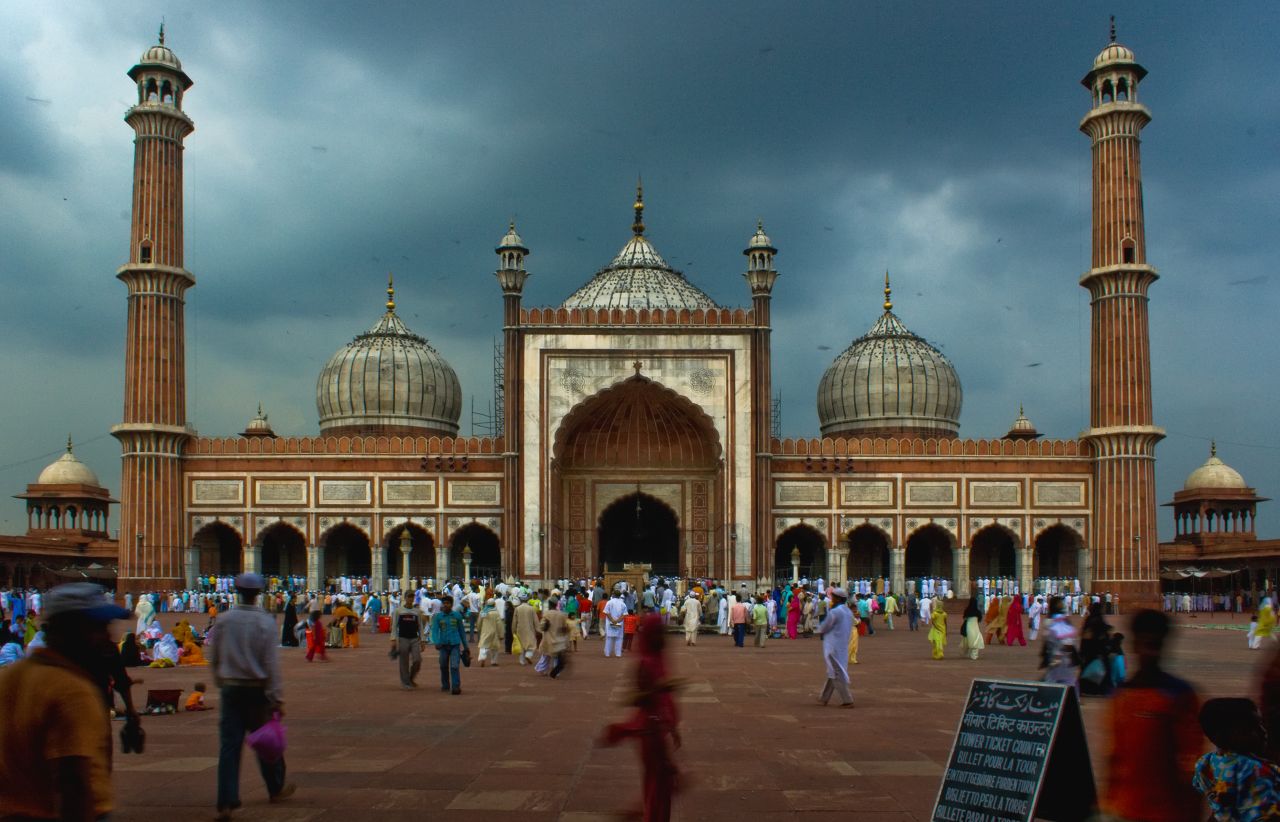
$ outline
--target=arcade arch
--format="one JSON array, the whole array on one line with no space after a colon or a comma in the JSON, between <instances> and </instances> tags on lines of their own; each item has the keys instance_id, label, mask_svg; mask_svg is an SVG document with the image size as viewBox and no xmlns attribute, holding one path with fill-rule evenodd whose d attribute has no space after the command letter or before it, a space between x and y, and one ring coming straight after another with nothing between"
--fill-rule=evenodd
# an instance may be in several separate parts
<instances>
[{"instance_id":1,"label":"arcade arch","mask_svg":"<svg viewBox=\"0 0 1280 822\"><path fill-rule=\"evenodd\" d=\"M952 553L955 543L952 534L940 526L930 523L919 528L908 537L905 549L905 576L908 580L926 578L954 579Z\"/></svg>"},{"instance_id":2,"label":"arcade arch","mask_svg":"<svg viewBox=\"0 0 1280 822\"><path fill-rule=\"evenodd\" d=\"M1077 532L1065 525L1055 524L1041 532L1036 538L1033 565L1033 578L1080 578L1079 555L1083 547L1083 541Z\"/></svg>"},{"instance_id":3,"label":"arcade arch","mask_svg":"<svg viewBox=\"0 0 1280 822\"><path fill-rule=\"evenodd\" d=\"M232 576L240 573L242 566L242 540L240 534L228 524L221 522L211 522L200 528L192 538L192 546L198 553L197 573L201 576Z\"/></svg>"},{"instance_id":4,"label":"arcade arch","mask_svg":"<svg viewBox=\"0 0 1280 822\"><path fill-rule=\"evenodd\" d=\"M436 574L436 543L433 535L418 523L408 522L397 526L389 531L383 541L382 548L384 552L384 572L386 579L400 578L402 574L403 555L400 549L401 536L407 530L410 536L411 551L409 557L408 577L420 579L434 578Z\"/></svg>"},{"instance_id":5,"label":"arcade arch","mask_svg":"<svg viewBox=\"0 0 1280 822\"><path fill-rule=\"evenodd\" d=\"M268 576L305 576L307 572L306 538L294 527L284 522L278 522L264 530L260 536L261 556L261 572Z\"/></svg>"},{"instance_id":6,"label":"arcade arch","mask_svg":"<svg viewBox=\"0 0 1280 822\"><path fill-rule=\"evenodd\" d=\"M848 575L850 579L861 579L888 578L891 570L890 548L888 535L881 529L867 522L850 531L848 537L849 548L848 565Z\"/></svg>"},{"instance_id":7,"label":"arcade arch","mask_svg":"<svg viewBox=\"0 0 1280 822\"><path fill-rule=\"evenodd\" d=\"M463 552L468 545L471 550L471 578L493 577L501 578L502 566L500 544L497 534L487 527L477 522L472 522L456 530L450 539L449 552L449 577L461 579L464 572Z\"/></svg>"},{"instance_id":8,"label":"arcade arch","mask_svg":"<svg viewBox=\"0 0 1280 822\"><path fill-rule=\"evenodd\" d=\"M353 524L344 522L333 527L322 536L321 544L324 548L324 577L331 578L342 576L355 577L366 577L372 574L372 554L368 534Z\"/></svg>"},{"instance_id":9,"label":"arcade arch","mask_svg":"<svg viewBox=\"0 0 1280 822\"><path fill-rule=\"evenodd\" d=\"M1001 525L991 524L974 533L970 541L969 576L975 579L982 578L1014 578L1018 576L1018 539L1014 533Z\"/></svg>"},{"instance_id":10,"label":"arcade arch","mask_svg":"<svg viewBox=\"0 0 1280 822\"><path fill-rule=\"evenodd\" d=\"M800 550L799 571L801 578L815 579L819 577L825 577L827 573L827 542L825 537L813 527L803 524L798 524L784 531L776 540L774 556L774 579L779 582L792 580L791 552L795 549Z\"/></svg>"}]
</instances>

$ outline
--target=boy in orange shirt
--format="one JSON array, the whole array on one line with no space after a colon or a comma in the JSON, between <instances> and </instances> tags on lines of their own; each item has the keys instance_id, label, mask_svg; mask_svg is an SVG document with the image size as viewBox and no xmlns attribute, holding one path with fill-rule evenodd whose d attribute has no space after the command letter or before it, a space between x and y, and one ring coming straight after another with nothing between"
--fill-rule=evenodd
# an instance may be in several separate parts
<instances>
[{"instance_id":1,"label":"boy in orange shirt","mask_svg":"<svg viewBox=\"0 0 1280 822\"><path fill-rule=\"evenodd\" d=\"M204 702L206 690L206 685L202 682L198 682L194 684L192 693L188 698L185 704L185 711L203 711L208 709Z\"/></svg>"},{"instance_id":2,"label":"boy in orange shirt","mask_svg":"<svg viewBox=\"0 0 1280 822\"><path fill-rule=\"evenodd\" d=\"M623 627L624 631L623 642L623 651L630 651L633 640L638 628L639 619L633 608L623 619Z\"/></svg>"}]
</instances>

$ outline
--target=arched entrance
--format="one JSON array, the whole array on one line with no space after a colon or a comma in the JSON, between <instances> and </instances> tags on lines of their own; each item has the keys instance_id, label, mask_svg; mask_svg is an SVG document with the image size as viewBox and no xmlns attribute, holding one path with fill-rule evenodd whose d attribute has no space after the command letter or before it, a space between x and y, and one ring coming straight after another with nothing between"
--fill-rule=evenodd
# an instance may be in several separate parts
<instances>
[{"instance_id":1,"label":"arched entrance","mask_svg":"<svg viewBox=\"0 0 1280 822\"><path fill-rule=\"evenodd\" d=\"M1013 532L999 525L987 525L971 537L969 576L975 579L984 578L1017 578L1017 538Z\"/></svg>"},{"instance_id":2,"label":"arched entrance","mask_svg":"<svg viewBox=\"0 0 1280 822\"><path fill-rule=\"evenodd\" d=\"M918 529L908 537L905 553L905 576L907 580L918 580L924 578L947 579L953 580L952 550L954 543L953 536L939 525L929 524Z\"/></svg>"},{"instance_id":3,"label":"arched entrance","mask_svg":"<svg viewBox=\"0 0 1280 822\"><path fill-rule=\"evenodd\" d=\"M565 418L556 433L553 450L550 527L547 532L548 577L580 578L628 561L651 564L655 573L686 576L723 576L725 530L715 527L722 522L723 470L719 436L712 421L701 407L670 389L637 373L578 404Z\"/></svg>"},{"instance_id":4,"label":"arched entrance","mask_svg":"<svg viewBox=\"0 0 1280 822\"><path fill-rule=\"evenodd\" d=\"M233 527L221 522L212 522L201 528L192 538L192 547L198 551L198 563L197 574L201 576L233 576L240 573L242 566L242 541L240 535Z\"/></svg>"},{"instance_id":5,"label":"arched entrance","mask_svg":"<svg viewBox=\"0 0 1280 822\"><path fill-rule=\"evenodd\" d=\"M498 536L493 531L477 522L472 522L455 531L450 541L449 558L450 563L449 574L450 578L462 579L464 572L463 554L466 547L471 548L471 578L501 578L501 554Z\"/></svg>"},{"instance_id":6,"label":"arched entrance","mask_svg":"<svg viewBox=\"0 0 1280 822\"><path fill-rule=\"evenodd\" d=\"M261 570L264 575L282 577L305 577L307 573L307 562L305 538L297 529L281 521L269 527L261 534Z\"/></svg>"},{"instance_id":7,"label":"arched entrance","mask_svg":"<svg viewBox=\"0 0 1280 822\"><path fill-rule=\"evenodd\" d=\"M399 525L389 531L383 541L384 561L384 572L387 579L400 578L403 571L403 555L400 548L402 534L408 529L412 550L409 555L409 578L423 580L436 577L435 541L432 535L417 523L410 522Z\"/></svg>"},{"instance_id":8,"label":"arched entrance","mask_svg":"<svg viewBox=\"0 0 1280 822\"><path fill-rule=\"evenodd\" d=\"M621 570L625 563L651 563L653 575L677 576L680 566L680 528L675 512L656 498L642 494L632 494L614 502L601 514L598 530L598 538L602 570Z\"/></svg>"},{"instance_id":9,"label":"arched entrance","mask_svg":"<svg viewBox=\"0 0 1280 822\"><path fill-rule=\"evenodd\" d=\"M372 554L368 536L357 527L349 523L342 523L327 531L322 540L324 548L324 577L331 578L344 576L351 577L369 577L372 572Z\"/></svg>"},{"instance_id":10,"label":"arched entrance","mask_svg":"<svg viewBox=\"0 0 1280 822\"><path fill-rule=\"evenodd\" d=\"M849 533L848 575L850 579L872 579L889 577L891 564L888 536L882 529L865 522Z\"/></svg>"},{"instance_id":11,"label":"arched entrance","mask_svg":"<svg viewBox=\"0 0 1280 822\"><path fill-rule=\"evenodd\" d=\"M1057 524L1046 529L1037 536L1035 543L1033 578L1064 578L1071 579L1079 577L1079 553L1083 543L1078 533L1065 525Z\"/></svg>"},{"instance_id":12,"label":"arched entrance","mask_svg":"<svg viewBox=\"0 0 1280 822\"><path fill-rule=\"evenodd\" d=\"M812 580L826 576L827 566L827 542L824 536L811 526L801 524L793 526L782 533L777 539L774 555L774 580L779 583L790 581L793 575L792 560L792 551L799 549L799 577Z\"/></svg>"}]
</instances>

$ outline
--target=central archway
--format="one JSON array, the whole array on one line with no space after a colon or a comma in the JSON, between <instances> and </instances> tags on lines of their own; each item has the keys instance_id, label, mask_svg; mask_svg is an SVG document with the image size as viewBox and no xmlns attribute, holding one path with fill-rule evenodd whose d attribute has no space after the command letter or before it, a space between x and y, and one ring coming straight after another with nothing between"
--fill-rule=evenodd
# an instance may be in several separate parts
<instances>
[{"instance_id":1,"label":"central archway","mask_svg":"<svg viewBox=\"0 0 1280 822\"><path fill-rule=\"evenodd\" d=\"M687 576L723 575L724 531L715 526L723 521L723 467L721 441L713 421L699 405L669 388L638 373L580 402L564 419L556 432L553 450L548 562L552 577L579 578L625 562L652 563L654 573Z\"/></svg>"},{"instance_id":2,"label":"central archway","mask_svg":"<svg viewBox=\"0 0 1280 822\"><path fill-rule=\"evenodd\" d=\"M625 563L651 563L653 574L672 577L678 573L680 566L680 530L677 516L669 507L653 497L643 494L633 494L615 502L604 511L600 518L598 532L602 570L621 570Z\"/></svg>"},{"instance_id":3,"label":"central archway","mask_svg":"<svg viewBox=\"0 0 1280 822\"><path fill-rule=\"evenodd\" d=\"M793 572L791 551L799 550L799 573L801 578L813 580L826 575L826 560L827 548L825 536L811 526L800 524L787 529L777 538L774 554L774 583L783 583L792 580Z\"/></svg>"}]
</instances>

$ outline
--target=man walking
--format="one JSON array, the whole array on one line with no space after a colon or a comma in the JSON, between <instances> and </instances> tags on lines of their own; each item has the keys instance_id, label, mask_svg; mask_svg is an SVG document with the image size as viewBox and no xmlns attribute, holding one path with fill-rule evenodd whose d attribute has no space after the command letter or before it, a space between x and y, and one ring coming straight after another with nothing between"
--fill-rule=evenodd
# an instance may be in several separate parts
<instances>
[{"instance_id":1,"label":"man walking","mask_svg":"<svg viewBox=\"0 0 1280 822\"><path fill-rule=\"evenodd\" d=\"M914 593L908 592L905 597L904 604L908 620L909 631L917 631L920 617L919 605L916 597Z\"/></svg>"},{"instance_id":2,"label":"man walking","mask_svg":"<svg viewBox=\"0 0 1280 822\"><path fill-rule=\"evenodd\" d=\"M219 750L217 797L217 820L230 820L232 812L240 806L239 783L242 748L246 734L264 725L274 712L283 714L282 680L280 674L275 621L256 604L266 583L257 573L244 573L234 579L240 602L218 618L216 640L205 650L216 684L220 687ZM272 803L282 801L294 793L296 785L285 782L286 766L283 757L272 763L259 758L259 767Z\"/></svg>"},{"instance_id":3,"label":"man walking","mask_svg":"<svg viewBox=\"0 0 1280 822\"><path fill-rule=\"evenodd\" d=\"M440 598L441 609L431 621L431 642L438 652L441 681L441 691L449 691L454 695L461 695L460 678L460 664L462 655L468 653L466 641L466 625L461 615L453 610L454 600L451 595L445 595Z\"/></svg>"},{"instance_id":4,"label":"man walking","mask_svg":"<svg viewBox=\"0 0 1280 822\"><path fill-rule=\"evenodd\" d=\"M550 667L550 678L555 679L565 669L569 638L568 615L557 607L559 598L553 596L548 603L550 607L544 610L541 624L543 651Z\"/></svg>"},{"instance_id":5,"label":"man walking","mask_svg":"<svg viewBox=\"0 0 1280 822\"><path fill-rule=\"evenodd\" d=\"M745 636L749 617L747 604L732 596L733 603L730 607L729 618L732 628L735 647L744 647Z\"/></svg>"},{"instance_id":6,"label":"man walking","mask_svg":"<svg viewBox=\"0 0 1280 822\"><path fill-rule=\"evenodd\" d=\"M416 678L421 668L422 656L423 620L421 612L413 606L413 591L405 591L401 604L395 608L393 618L394 636L391 641L399 662L400 683L403 689L409 690L417 687Z\"/></svg>"},{"instance_id":7,"label":"man walking","mask_svg":"<svg viewBox=\"0 0 1280 822\"><path fill-rule=\"evenodd\" d=\"M99 587L90 583L71 583L51 589L44 602L45 645L0 672L0 738L6 743L0 746L0 817L7 819L66 819L89 820L106 817L113 809L111 766L112 732L100 680L104 675L105 650L112 648L107 626L112 620L129 618L131 613L107 600Z\"/></svg>"},{"instance_id":8,"label":"man walking","mask_svg":"<svg viewBox=\"0 0 1280 822\"><path fill-rule=\"evenodd\" d=\"M842 588L834 588L829 591L833 604L817 631L823 640L823 655L827 673L827 679L820 700L823 705L827 705L834 692L838 692L841 698L840 708L851 708L853 703L849 688L849 675L848 671L849 649L853 627L852 613L845 604L847 596Z\"/></svg>"},{"instance_id":9,"label":"man walking","mask_svg":"<svg viewBox=\"0 0 1280 822\"><path fill-rule=\"evenodd\" d=\"M696 645L697 634L702 614L701 604L696 593L690 593L685 600L679 612L683 622L683 627L687 646Z\"/></svg>"}]
</instances>

